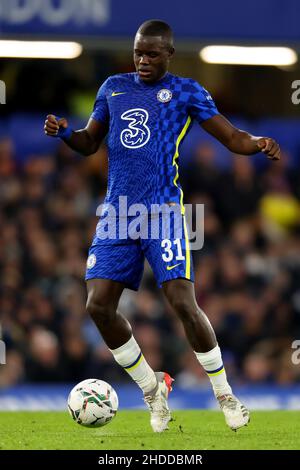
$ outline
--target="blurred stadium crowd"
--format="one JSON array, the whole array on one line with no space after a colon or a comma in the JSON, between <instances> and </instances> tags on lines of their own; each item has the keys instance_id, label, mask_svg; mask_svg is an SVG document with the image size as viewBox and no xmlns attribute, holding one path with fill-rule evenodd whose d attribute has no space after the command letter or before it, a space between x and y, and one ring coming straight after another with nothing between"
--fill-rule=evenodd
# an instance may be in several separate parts
<instances>
[{"instance_id":1,"label":"blurred stadium crowd","mask_svg":"<svg viewBox=\"0 0 300 470\"><path fill-rule=\"evenodd\" d=\"M7 365L0 368L0 388L27 382L77 382L90 376L114 382L130 380L113 359L85 311L86 296L84 278L87 251L96 226L96 208L105 194L107 166L105 146L94 156L84 159L75 154L62 143L56 154L31 156L21 165L16 158L13 141L9 137L0 139L0 271L1 279L0 308L2 336L7 346ZM255 168L250 158L227 155L233 165L226 170L215 164L216 151L207 141L194 147L191 164L182 169L181 178L186 202L205 203L205 243L203 249L194 253L197 301L210 319L218 336L230 380L240 384L280 383L291 384L300 380L300 369L291 363L291 342L300 337L300 217L300 169L288 167L289 157L286 153L280 162L269 163L263 171ZM135 335L154 370L166 370L175 376L178 385L189 387L207 385L207 379L187 344L182 327L164 300L147 265L142 287L138 293L126 290L122 296L120 308L132 323Z\"/></svg>"}]
</instances>

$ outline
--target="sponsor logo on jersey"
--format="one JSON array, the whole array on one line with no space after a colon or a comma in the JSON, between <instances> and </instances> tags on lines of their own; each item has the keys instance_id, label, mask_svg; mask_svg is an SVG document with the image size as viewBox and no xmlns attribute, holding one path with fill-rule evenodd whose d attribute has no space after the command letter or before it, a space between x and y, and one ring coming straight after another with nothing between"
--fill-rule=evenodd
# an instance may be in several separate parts
<instances>
[{"instance_id":1,"label":"sponsor logo on jersey","mask_svg":"<svg viewBox=\"0 0 300 470\"><path fill-rule=\"evenodd\" d=\"M139 108L135 108L128 110L121 115L121 119L129 122L128 127L121 132L120 139L123 146L127 148L136 149L144 146L149 140L151 134L149 128L146 124L149 117L148 113L145 109Z\"/></svg>"}]
</instances>

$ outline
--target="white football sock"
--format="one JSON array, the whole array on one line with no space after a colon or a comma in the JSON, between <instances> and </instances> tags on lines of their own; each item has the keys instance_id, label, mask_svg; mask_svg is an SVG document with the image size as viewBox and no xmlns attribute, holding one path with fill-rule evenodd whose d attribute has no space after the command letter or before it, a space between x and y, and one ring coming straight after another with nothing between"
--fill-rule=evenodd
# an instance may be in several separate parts
<instances>
[{"instance_id":1,"label":"white football sock","mask_svg":"<svg viewBox=\"0 0 300 470\"><path fill-rule=\"evenodd\" d=\"M197 358L200 363L203 367L207 374L211 382L215 395L231 394L232 390L230 386L227 381L227 377L223 363L220 349L218 345L216 347L209 351L205 353L201 353L195 352Z\"/></svg>"},{"instance_id":2,"label":"white football sock","mask_svg":"<svg viewBox=\"0 0 300 470\"><path fill-rule=\"evenodd\" d=\"M126 372L127 372L143 391L145 394L151 391L157 386L157 380L154 372L149 365L145 359L143 355L139 346L133 336L132 336L127 343L118 348L111 351L117 363L123 367Z\"/></svg>"}]
</instances>

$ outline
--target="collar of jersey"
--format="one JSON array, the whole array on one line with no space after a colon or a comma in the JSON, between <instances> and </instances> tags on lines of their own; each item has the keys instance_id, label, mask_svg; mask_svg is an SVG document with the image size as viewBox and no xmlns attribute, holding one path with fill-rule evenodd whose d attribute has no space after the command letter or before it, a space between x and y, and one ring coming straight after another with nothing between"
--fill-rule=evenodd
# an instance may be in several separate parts
<instances>
[{"instance_id":1,"label":"collar of jersey","mask_svg":"<svg viewBox=\"0 0 300 470\"><path fill-rule=\"evenodd\" d=\"M154 87L158 85L160 85L160 87L163 83L167 83L170 81L171 77L171 73L167 72L166 73L162 78L152 83L146 83L141 80L137 72L135 74L135 79L136 83L145 87Z\"/></svg>"}]
</instances>

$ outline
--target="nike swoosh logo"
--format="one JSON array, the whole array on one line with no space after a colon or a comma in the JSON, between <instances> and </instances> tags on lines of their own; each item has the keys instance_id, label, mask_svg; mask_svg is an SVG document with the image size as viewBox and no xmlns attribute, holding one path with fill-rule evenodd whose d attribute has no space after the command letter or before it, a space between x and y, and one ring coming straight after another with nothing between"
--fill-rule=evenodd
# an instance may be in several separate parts
<instances>
[{"instance_id":1,"label":"nike swoosh logo","mask_svg":"<svg viewBox=\"0 0 300 470\"><path fill-rule=\"evenodd\" d=\"M127 93L125 92L112 92L111 96L115 96Z\"/></svg>"},{"instance_id":2,"label":"nike swoosh logo","mask_svg":"<svg viewBox=\"0 0 300 470\"><path fill-rule=\"evenodd\" d=\"M178 263L178 264L171 266L167 266L167 269L168 271L173 269L181 264L182 263Z\"/></svg>"}]
</instances>

